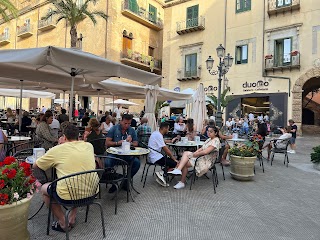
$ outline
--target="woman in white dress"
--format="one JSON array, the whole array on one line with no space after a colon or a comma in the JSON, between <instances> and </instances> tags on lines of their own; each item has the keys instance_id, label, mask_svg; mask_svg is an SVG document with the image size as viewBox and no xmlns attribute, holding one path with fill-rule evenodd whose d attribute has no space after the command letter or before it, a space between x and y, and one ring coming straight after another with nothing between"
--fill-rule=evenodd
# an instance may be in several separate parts
<instances>
[{"instance_id":1,"label":"woman in white dress","mask_svg":"<svg viewBox=\"0 0 320 240\"><path fill-rule=\"evenodd\" d=\"M167 173L177 175L182 175L180 181L173 187L176 189L181 189L185 187L185 182L189 167L195 167L197 177L200 176L208 172L214 162L219 150L221 145L220 146L219 132L218 128L210 126L207 132L209 138L205 142L201 148L194 152L186 151L184 152L182 157L177 167L173 170ZM195 162L198 157L200 157L195 165Z\"/></svg>"},{"instance_id":2,"label":"woman in white dress","mask_svg":"<svg viewBox=\"0 0 320 240\"><path fill-rule=\"evenodd\" d=\"M109 114L106 118L105 122L102 122L101 127L100 125L100 130L101 130L103 134L105 134L113 127L112 118Z\"/></svg>"}]
</instances>

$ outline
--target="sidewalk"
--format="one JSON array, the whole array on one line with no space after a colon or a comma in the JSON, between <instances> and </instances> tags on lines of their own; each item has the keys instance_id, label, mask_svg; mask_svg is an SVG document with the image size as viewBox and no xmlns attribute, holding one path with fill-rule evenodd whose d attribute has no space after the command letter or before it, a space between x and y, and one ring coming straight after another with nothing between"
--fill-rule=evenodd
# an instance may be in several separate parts
<instances>
[{"instance_id":1,"label":"sidewalk","mask_svg":"<svg viewBox=\"0 0 320 240\"><path fill-rule=\"evenodd\" d=\"M178 178L174 179L169 188L164 188L158 185L152 176L152 171L149 171L146 187L143 189L140 181L143 165L134 181L141 195L134 195L135 202L126 203L125 192L120 192L119 197L118 214L114 216L114 203L104 187L102 187L102 197L99 201L103 204L106 223L106 239L126 240L137 239L157 239L162 240L167 239L174 240L183 239L208 240L217 239L256 240L261 239L271 240L275 239L288 240L320 240L320 234L320 173L313 170L309 160L312 147L320 143L320 138L312 137L297 138L297 153L289 155L290 164L288 168L283 165L283 155L276 155L272 166L265 162L265 174L256 161L256 175L253 182L240 182L233 180L228 172L230 168L225 168L226 180L223 181L220 167L218 166L219 183L216 194L213 193L212 179L200 178L193 187L192 192L188 188L174 191L173 186ZM85 212L82 208L78 213L76 226L70 233L70 239L103 239L99 213L97 208L94 206L90 208L88 222L84 223ZM50 236L46 236L47 209L43 208L37 216L29 222L29 229L32 239L64 239L66 234L50 231Z\"/></svg>"}]
</instances>

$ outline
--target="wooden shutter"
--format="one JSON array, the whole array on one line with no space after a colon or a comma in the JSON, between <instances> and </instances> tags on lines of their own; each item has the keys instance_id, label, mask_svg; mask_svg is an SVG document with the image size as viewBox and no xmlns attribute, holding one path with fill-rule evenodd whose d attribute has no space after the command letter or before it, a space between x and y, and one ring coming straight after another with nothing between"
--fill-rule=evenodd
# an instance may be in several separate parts
<instances>
[{"instance_id":1,"label":"wooden shutter","mask_svg":"<svg viewBox=\"0 0 320 240\"><path fill-rule=\"evenodd\" d=\"M157 8L150 4L149 5L149 20L152 22L156 23L157 15Z\"/></svg>"},{"instance_id":2,"label":"wooden shutter","mask_svg":"<svg viewBox=\"0 0 320 240\"><path fill-rule=\"evenodd\" d=\"M126 53L128 49L131 49L132 51L132 39L129 38L125 36L123 36L123 52Z\"/></svg>"}]
</instances>

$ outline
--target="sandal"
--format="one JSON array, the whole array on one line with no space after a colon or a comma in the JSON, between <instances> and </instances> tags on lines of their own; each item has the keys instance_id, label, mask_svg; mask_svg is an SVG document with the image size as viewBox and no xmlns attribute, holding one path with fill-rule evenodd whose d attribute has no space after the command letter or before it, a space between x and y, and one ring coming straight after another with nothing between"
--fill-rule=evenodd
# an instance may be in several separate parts
<instances>
[{"instance_id":1,"label":"sandal","mask_svg":"<svg viewBox=\"0 0 320 240\"><path fill-rule=\"evenodd\" d=\"M61 232L65 233L65 231L60 225L58 221L54 221L52 224L52 230Z\"/></svg>"}]
</instances>

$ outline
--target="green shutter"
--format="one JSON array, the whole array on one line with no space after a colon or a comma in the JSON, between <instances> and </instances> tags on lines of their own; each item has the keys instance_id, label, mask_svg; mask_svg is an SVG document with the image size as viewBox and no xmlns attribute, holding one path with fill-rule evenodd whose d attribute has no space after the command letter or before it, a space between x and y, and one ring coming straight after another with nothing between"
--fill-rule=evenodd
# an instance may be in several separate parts
<instances>
[{"instance_id":1,"label":"green shutter","mask_svg":"<svg viewBox=\"0 0 320 240\"><path fill-rule=\"evenodd\" d=\"M197 76L197 55L195 52L194 54L190 54L185 56L185 77L188 77Z\"/></svg>"},{"instance_id":2,"label":"green shutter","mask_svg":"<svg viewBox=\"0 0 320 240\"><path fill-rule=\"evenodd\" d=\"M150 4L149 5L149 20L154 23L156 23L157 17L157 8Z\"/></svg>"},{"instance_id":3,"label":"green shutter","mask_svg":"<svg viewBox=\"0 0 320 240\"><path fill-rule=\"evenodd\" d=\"M199 5L194 5L196 6L188 7L187 9L186 26L186 28L190 28L193 27L198 26L198 19L199 9Z\"/></svg>"},{"instance_id":4,"label":"green shutter","mask_svg":"<svg viewBox=\"0 0 320 240\"><path fill-rule=\"evenodd\" d=\"M138 5L137 0L129 0L129 10L137 14L138 14L139 10L139 6Z\"/></svg>"},{"instance_id":5,"label":"green shutter","mask_svg":"<svg viewBox=\"0 0 320 240\"><path fill-rule=\"evenodd\" d=\"M251 10L251 0L236 0L236 13L242 12L245 11Z\"/></svg>"}]
</instances>

